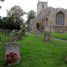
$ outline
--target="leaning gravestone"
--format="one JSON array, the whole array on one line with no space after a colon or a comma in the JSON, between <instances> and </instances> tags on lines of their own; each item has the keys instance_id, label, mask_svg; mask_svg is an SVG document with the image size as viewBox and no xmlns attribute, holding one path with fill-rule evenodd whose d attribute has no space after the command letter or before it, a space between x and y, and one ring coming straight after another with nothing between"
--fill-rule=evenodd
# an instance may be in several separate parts
<instances>
[{"instance_id":1,"label":"leaning gravestone","mask_svg":"<svg viewBox=\"0 0 67 67\"><path fill-rule=\"evenodd\" d=\"M20 44L19 44L15 42L8 42L7 44L6 42L4 49L5 47L5 65L10 65L15 64L20 62Z\"/></svg>"}]
</instances>

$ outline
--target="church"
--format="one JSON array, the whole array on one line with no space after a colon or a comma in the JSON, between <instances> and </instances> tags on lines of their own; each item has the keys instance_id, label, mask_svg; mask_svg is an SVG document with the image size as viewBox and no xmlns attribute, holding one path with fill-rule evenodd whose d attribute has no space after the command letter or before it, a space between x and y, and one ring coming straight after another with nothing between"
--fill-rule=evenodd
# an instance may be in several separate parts
<instances>
[{"instance_id":1,"label":"church","mask_svg":"<svg viewBox=\"0 0 67 67\"><path fill-rule=\"evenodd\" d=\"M53 32L67 32L67 9L61 8L56 8L50 7L48 6L48 2L46 2L38 1L37 8L37 14L36 18L31 20L30 23L30 31L34 32L34 31L38 30L41 31L45 32L44 31L49 29Z\"/></svg>"}]
</instances>

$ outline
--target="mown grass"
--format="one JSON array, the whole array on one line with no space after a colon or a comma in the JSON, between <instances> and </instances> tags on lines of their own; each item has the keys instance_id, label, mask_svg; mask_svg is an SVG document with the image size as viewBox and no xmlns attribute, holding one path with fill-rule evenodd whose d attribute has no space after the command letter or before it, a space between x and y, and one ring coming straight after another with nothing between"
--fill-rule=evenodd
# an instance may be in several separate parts
<instances>
[{"instance_id":1,"label":"mown grass","mask_svg":"<svg viewBox=\"0 0 67 67\"><path fill-rule=\"evenodd\" d=\"M43 38L37 38L34 36L30 35L26 35L23 39L22 37L22 40L18 41L17 42L21 44L20 47L21 51L20 49L21 56L21 60L19 64L11 66L12 67L67 67L67 64L65 63L64 62L64 57L67 56L67 42L63 42L58 40L51 40L47 42L45 42L44 43ZM0 55L0 66L3 67L4 52L3 45L4 47L3 43L1 46L0 44L0 52L1 50Z\"/></svg>"},{"instance_id":2,"label":"mown grass","mask_svg":"<svg viewBox=\"0 0 67 67\"><path fill-rule=\"evenodd\" d=\"M52 33L52 36L55 38L64 39L62 40L67 40L67 33Z\"/></svg>"},{"instance_id":3,"label":"mown grass","mask_svg":"<svg viewBox=\"0 0 67 67\"><path fill-rule=\"evenodd\" d=\"M50 33L51 36L55 38L58 38L63 40L67 40L67 33L60 33L54 32L56 33ZM39 36L44 36L44 32L43 32L39 34L41 35ZM33 33L32 32L32 34L33 34ZM35 36L35 33L34 34Z\"/></svg>"}]
</instances>

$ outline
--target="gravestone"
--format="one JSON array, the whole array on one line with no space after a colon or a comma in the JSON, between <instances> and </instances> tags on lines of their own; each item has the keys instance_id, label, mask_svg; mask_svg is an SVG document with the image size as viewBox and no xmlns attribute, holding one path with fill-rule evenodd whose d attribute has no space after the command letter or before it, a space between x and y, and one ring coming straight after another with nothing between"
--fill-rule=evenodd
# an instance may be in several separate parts
<instances>
[{"instance_id":1,"label":"gravestone","mask_svg":"<svg viewBox=\"0 0 67 67\"><path fill-rule=\"evenodd\" d=\"M12 30L13 34L15 33L15 30Z\"/></svg>"},{"instance_id":2,"label":"gravestone","mask_svg":"<svg viewBox=\"0 0 67 67\"><path fill-rule=\"evenodd\" d=\"M16 53L18 57L17 61L13 64L15 64L20 62L20 44L16 42L9 42L7 43L6 43L4 48L5 50L5 57L11 53L12 52ZM5 62L6 64L6 61ZM11 64L12 64L12 63L11 62Z\"/></svg>"},{"instance_id":3,"label":"gravestone","mask_svg":"<svg viewBox=\"0 0 67 67\"><path fill-rule=\"evenodd\" d=\"M15 39L18 40L22 39L22 33L23 32L19 31L15 33Z\"/></svg>"},{"instance_id":4,"label":"gravestone","mask_svg":"<svg viewBox=\"0 0 67 67\"><path fill-rule=\"evenodd\" d=\"M15 40L15 36L14 35L10 35L8 38L8 42L14 42Z\"/></svg>"},{"instance_id":5,"label":"gravestone","mask_svg":"<svg viewBox=\"0 0 67 67\"><path fill-rule=\"evenodd\" d=\"M50 39L50 33L46 32L45 31L44 37L44 41L49 41Z\"/></svg>"},{"instance_id":6,"label":"gravestone","mask_svg":"<svg viewBox=\"0 0 67 67\"><path fill-rule=\"evenodd\" d=\"M36 37L39 38L40 36L40 31L36 31Z\"/></svg>"},{"instance_id":7,"label":"gravestone","mask_svg":"<svg viewBox=\"0 0 67 67\"><path fill-rule=\"evenodd\" d=\"M25 30L24 29L21 31L22 35L25 35Z\"/></svg>"}]
</instances>

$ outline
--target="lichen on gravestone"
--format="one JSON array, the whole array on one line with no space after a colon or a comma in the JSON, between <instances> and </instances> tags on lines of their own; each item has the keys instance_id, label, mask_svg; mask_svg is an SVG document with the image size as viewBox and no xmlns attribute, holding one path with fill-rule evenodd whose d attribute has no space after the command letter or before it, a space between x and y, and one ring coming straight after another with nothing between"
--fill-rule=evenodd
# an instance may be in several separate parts
<instances>
[{"instance_id":1,"label":"lichen on gravestone","mask_svg":"<svg viewBox=\"0 0 67 67\"><path fill-rule=\"evenodd\" d=\"M49 41L51 37L50 34L50 32L45 32L44 37L44 41Z\"/></svg>"},{"instance_id":2,"label":"lichen on gravestone","mask_svg":"<svg viewBox=\"0 0 67 67\"><path fill-rule=\"evenodd\" d=\"M9 42L7 43L6 43L4 47L4 51L5 53L4 58L12 52L16 53L18 57L17 61L13 64L15 64L20 62L20 44L16 42ZM6 60L4 61L5 63L6 65ZM12 65L12 63L9 64Z\"/></svg>"}]
</instances>

